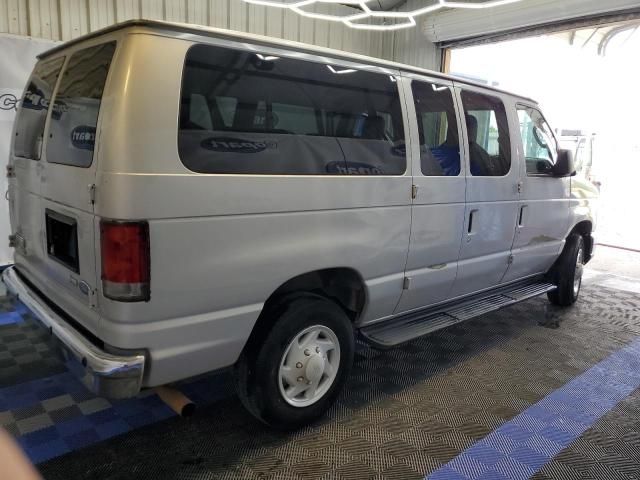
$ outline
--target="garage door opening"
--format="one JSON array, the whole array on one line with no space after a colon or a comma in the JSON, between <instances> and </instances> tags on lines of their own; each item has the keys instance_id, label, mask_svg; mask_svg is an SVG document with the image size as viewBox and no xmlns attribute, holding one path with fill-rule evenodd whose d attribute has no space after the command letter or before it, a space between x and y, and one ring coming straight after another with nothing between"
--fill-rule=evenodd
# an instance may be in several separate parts
<instances>
[{"instance_id":1,"label":"garage door opening","mask_svg":"<svg viewBox=\"0 0 640 480\"><path fill-rule=\"evenodd\" d=\"M455 75L473 79L479 82L523 94L539 101L548 119L564 147L574 149L580 173L600 186L601 197L599 210L597 240L602 244L640 251L640 225L635 209L634 195L640 175L640 136L638 132L638 117L640 110L640 98L635 87L640 81L640 65L635 59L640 48L640 22L618 25L602 26L498 43L453 49L450 54L450 72Z\"/></svg>"}]
</instances>

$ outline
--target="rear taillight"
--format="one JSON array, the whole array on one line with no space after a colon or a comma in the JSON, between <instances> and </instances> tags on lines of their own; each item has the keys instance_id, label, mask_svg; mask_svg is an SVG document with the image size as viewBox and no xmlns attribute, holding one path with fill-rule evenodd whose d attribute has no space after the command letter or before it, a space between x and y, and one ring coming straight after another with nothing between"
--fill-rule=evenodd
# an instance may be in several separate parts
<instances>
[{"instance_id":1,"label":"rear taillight","mask_svg":"<svg viewBox=\"0 0 640 480\"><path fill-rule=\"evenodd\" d=\"M150 297L150 262L149 227L147 222L129 222L107 221L102 220L101 227L102 286L104 296L113 300L133 302L138 301L148 301Z\"/></svg>"}]
</instances>

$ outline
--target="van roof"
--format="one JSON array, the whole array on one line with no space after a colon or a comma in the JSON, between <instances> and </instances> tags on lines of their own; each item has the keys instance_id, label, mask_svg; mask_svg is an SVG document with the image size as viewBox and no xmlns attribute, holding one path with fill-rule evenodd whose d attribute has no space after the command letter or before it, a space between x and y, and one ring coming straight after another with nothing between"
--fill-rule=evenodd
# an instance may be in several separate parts
<instances>
[{"instance_id":1,"label":"van roof","mask_svg":"<svg viewBox=\"0 0 640 480\"><path fill-rule=\"evenodd\" d=\"M313 54L322 54L337 58L365 63L372 65L421 74L475 86L488 90L504 93L525 100L536 103L534 99L508 91L460 77L418 67L368 56L293 41L217 28L190 24L152 20L134 19L112 25L65 42L38 55L39 59L47 57L68 47L113 31L136 27L140 27L169 35L174 34L187 33L231 40L247 40L257 44L288 49L294 49Z\"/></svg>"}]
</instances>

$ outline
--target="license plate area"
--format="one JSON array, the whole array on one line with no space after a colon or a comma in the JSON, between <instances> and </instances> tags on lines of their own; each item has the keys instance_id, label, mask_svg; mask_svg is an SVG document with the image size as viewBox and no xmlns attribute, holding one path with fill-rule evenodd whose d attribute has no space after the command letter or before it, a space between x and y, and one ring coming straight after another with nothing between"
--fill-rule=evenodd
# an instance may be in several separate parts
<instances>
[{"instance_id":1,"label":"license plate area","mask_svg":"<svg viewBox=\"0 0 640 480\"><path fill-rule=\"evenodd\" d=\"M76 220L70 217L48 209L45 210L46 221L47 251L49 257L65 266L76 273L79 273L79 262L78 245L77 224Z\"/></svg>"}]
</instances>

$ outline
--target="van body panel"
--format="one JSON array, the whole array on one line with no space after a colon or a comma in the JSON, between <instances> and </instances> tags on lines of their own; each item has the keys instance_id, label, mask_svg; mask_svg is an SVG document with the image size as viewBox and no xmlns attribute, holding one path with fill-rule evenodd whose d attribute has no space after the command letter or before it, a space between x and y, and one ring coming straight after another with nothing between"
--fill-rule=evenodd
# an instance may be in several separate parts
<instances>
[{"instance_id":1,"label":"van body panel","mask_svg":"<svg viewBox=\"0 0 640 480\"><path fill-rule=\"evenodd\" d=\"M559 255L567 234L580 219L592 219L591 198L577 183L570 193L570 179L527 179L518 147L518 123L513 108L525 98L451 79L439 74L358 56L219 31L204 32L171 25L134 22L130 26L110 29L44 55L41 62L64 56L66 68L73 53L112 41L117 42L102 95L93 140L93 162L81 167L47 161L48 145L52 112L48 113L40 161L10 156L16 175L10 179L9 196L13 233L17 235L16 268L45 296L111 350L145 351L144 387L160 385L235 364L267 301L283 285L302 274L337 268L353 270L363 282L362 309L353 315L356 328L494 288L499 284L543 273ZM337 78L345 78L352 70L378 74L397 85L405 137L388 151L397 159L406 153L406 172L396 175L342 171L326 174L294 174L198 173L179 156L185 58L196 43L333 66ZM109 299L102 292L101 224L103 220L148 222L150 255L150 300L128 303ZM430 176L422 171L422 149L412 82L426 82L452 92L459 141L460 173L454 176ZM503 177L478 177L471 174L469 141L460 91L467 90L501 99L509 117L511 168ZM379 153L378 138L332 134L271 133L292 155L327 155L337 152L357 159ZM53 257L46 230L49 217L76 230L78 269ZM222 136L225 130L206 128L185 133L196 151L205 140ZM267 135L251 131L242 131L250 147ZM526 227L517 226L519 208L526 202ZM88 100L80 106L88 116L96 105ZM89 149L82 129L76 148ZM378 120L379 112L367 112L364 119ZM234 151L222 161L233 166ZM550 221L548 209L561 204ZM64 159L65 150L49 153ZM523 195L519 194L518 183L523 182ZM313 148L301 144L315 140Z\"/></svg>"}]
</instances>

